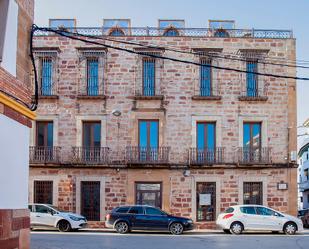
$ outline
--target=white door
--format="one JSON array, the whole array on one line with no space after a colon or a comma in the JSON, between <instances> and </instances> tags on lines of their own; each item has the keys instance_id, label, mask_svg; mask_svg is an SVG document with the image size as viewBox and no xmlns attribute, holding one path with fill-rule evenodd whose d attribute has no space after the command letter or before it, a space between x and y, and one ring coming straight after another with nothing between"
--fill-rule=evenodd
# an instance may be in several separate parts
<instances>
[{"instance_id":1,"label":"white door","mask_svg":"<svg viewBox=\"0 0 309 249\"><path fill-rule=\"evenodd\" d=\"M242 221L244 225L246 231L247 230L255 230L258 225L259 221L259 218L256 212L256 210L254 206L244 206L240 207L241 214L241 218L240 221Z\"/></svg>"},{"instance_id":2,"label":"white door","mask_svg":"<svg viewBox=\"0 0 309 249\"><path fill-rule=\"evenodd\" d=\"M282 218L281 220L280 216L276 215L276 212L268 208L264 207L256 207L257 212L258 216L258 220L259 220L257 228L260 230L274 230L272 231L278 230L282 230Z\"/></svg>"},{"instance_id":3,"label":"white door","mask_svg":"<svg viewBox=\"0 0 309 249\"><path fill-rule=\"evenodd\" d=\"M33 224L37 226L51 226L53 227L56 221L57 217L56 217L53 215L52 214L53 210L44 205L35 205L35 212L33 212Z\"/></svg>"}]
</instances>

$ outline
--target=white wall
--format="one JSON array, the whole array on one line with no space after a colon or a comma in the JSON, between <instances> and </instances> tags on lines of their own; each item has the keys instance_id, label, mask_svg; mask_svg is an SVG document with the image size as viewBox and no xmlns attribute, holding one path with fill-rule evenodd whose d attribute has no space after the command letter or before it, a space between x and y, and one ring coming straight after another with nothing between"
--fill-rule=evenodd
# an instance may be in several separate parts
<instances>
[{"instance_id":1,"label":"white wall","mask_svg":"<svg viewBox=\"0 0 309 249\"><path fill-rule=\"evenodd\" d=\"M18 17L18 6L16 2L17 1L10 0L9 2L7 18L7 24L5 30L3 49L3 52L2 61L0 64L0 66L7 70L10 73L14 76L16 76L16 72L17 42Z\"/></svg>"},{"instance_id":2,"label":"white wall","mask_svg":"<svg viewBox=\"0 0 309 249\"><path fill-rule=\"evenodd\" d=\"M28 200L28 188L29 166L29 139L30 129L23 125L1 114L0 115L0 209L12 209L27 208Z\"/></svg>"}]
</instances>

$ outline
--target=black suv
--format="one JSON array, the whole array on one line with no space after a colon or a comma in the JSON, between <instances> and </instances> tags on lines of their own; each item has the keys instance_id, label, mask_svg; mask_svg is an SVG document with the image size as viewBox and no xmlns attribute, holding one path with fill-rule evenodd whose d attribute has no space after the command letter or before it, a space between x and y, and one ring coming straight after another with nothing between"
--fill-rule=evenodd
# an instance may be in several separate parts
<instances>
[{"instance_id":1,"label":"black suv","mask_svg":"<svg viewBox=\"0 0 309 249\"><path fill-rule=\"evenodd\" d=\"M150 206L144 205L136 205L132 206L124 206L118 207L114 209L110 213L106 215L106 226L115 229L119 233L126 233L132 230L162 230L169 231L173 234L178 235L183 233L183 231L189 230L193 230L193 220L186 218L173 216L164 212L158 208Z\"/></svg>"}]
</instances>

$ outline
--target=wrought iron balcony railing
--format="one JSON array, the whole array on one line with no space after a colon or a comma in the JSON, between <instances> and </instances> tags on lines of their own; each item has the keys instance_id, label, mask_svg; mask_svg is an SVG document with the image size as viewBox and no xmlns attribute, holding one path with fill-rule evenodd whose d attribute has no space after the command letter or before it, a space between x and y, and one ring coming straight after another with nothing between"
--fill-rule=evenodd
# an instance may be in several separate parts
<instances>
[{"instance_id":1,"label":"wrought iron balcony railing","mask_svg":"<svg viewBox=\"0 0 309 249\"><path fill-rule=\"evenodd\" d=\"M169 163L169 157L170 147L146 147L132 146L128 146L126 149L126 162L129 164L165 164Z\"/></svg>"},{"instance_id":2,"label":"wrought iron balcony railing","mask_svg":"<svg viewBox=\"0 0 309 249\"><path fill-rule=\"evenodd\" d=\"M271 149L267 147L240 147L238 151L238 160L240 164L267 164L271 163Z\"/></svg>"},{"instance_id":3,"label":"wrought iron balcony railing","mask_svg":"<svg viewBox=\"0 0 309 249\"><path fill-rule=\"evenodd\" d=\"M268 99L266 90L264 88L254 89L249 89L249 88L241 92L241 95L239 97L240 100L266 100Z\"/></svg>"},{"instance_id":4,"label":"wrought iron balcony railing","mask_svg":"<svg viewBox=\"0 0 309 249\"><path fill-rule=\"evenodd\" d=\"M290 30L275 30L253 29L231 29L221 30L209 28L177 28L178 36L201 37L212 37L225 38L229 37L236 38L261 38L284 39L288 39L293 38L293 32ZM163 36L166 31L166 29L155 27L133 27L129 28L121 28L123 32L124 36ZM76 27L73 32L77 32L83 35L100 36L108 36L110 33L110 27L109 29L101 27ZM53 32L43 31L39 30L35 32L35 36L50 36L55 35Z\"/></svg>"},{"instance_id":5,"label":"wrought iron balcony railing","mask_svg":"<svg viewBox=\"0 0 309 249\"><path fill-rule=\"evenodd\" d=\"M81 164L107 164L109 161L109 148L107 147L72 147L72 163Z\"/></svg>"},{"instance_id":6,"label":"wrought iron balcony railing","mask_svg":"<svg viewBox=\"0 0 309 249\"><path fill-rule=\"evenodd\" d=\"M200 83L199 80L197 84L194 84L194 88L193 99L221 99L221 94L217 85L214 85L210 87L202 87L201 88Z\"/></svg>"},{"instance_id":7,"label":"wrought iron balcony railing","mask_svg":"<svg viewBox=\"0 0 309 249\"><path fill-rule=\"evenodd\" d=\"M190 165L206 165L219 164L224 162L224 148L220 147L215 147L217 148L207 148L203 149L191 148L189 152L189 161Z\"/></svg>"},{"instance_id":8,"label":"wrought iron balcony railing","mask_svg":"<svg viewBox=\"0 0 309 249\"><path fill-rule=\"evenodd\" d=\"M90 80L86 78L82 78L81 80L80 78L80 83L78 87L78 95L81 97L94 97L104 96L105 94L103 79Z\"/></svg>"},{"instance_id":9,"label":"wrought iron balcony railing","mask_svg":"<svg viewBox=\"0 0 309 249\"><path fill-rule=\"evenodd\" d=\"M37 163L59 163L60 161L60 155L61 147L50 147L34 146L30 146L29 151L29 157L30 163L36 164Z\"/></svg>"}]
</instances>

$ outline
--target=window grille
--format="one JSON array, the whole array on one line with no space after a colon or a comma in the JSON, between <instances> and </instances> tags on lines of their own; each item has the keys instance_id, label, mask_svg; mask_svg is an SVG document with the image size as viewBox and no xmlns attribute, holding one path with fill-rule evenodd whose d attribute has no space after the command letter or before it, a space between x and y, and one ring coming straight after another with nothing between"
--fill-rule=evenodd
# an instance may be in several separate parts
<instances>
[{"instance_id":1,"label":"window grille","mask_svg":"<svg viewBox=\"0 0 309 249\"><path fill-rule=\"evenodd\" d=\"M53 204L53 181L34 181L34 203L40 203Z\"/></svg>"}]
</instances>

